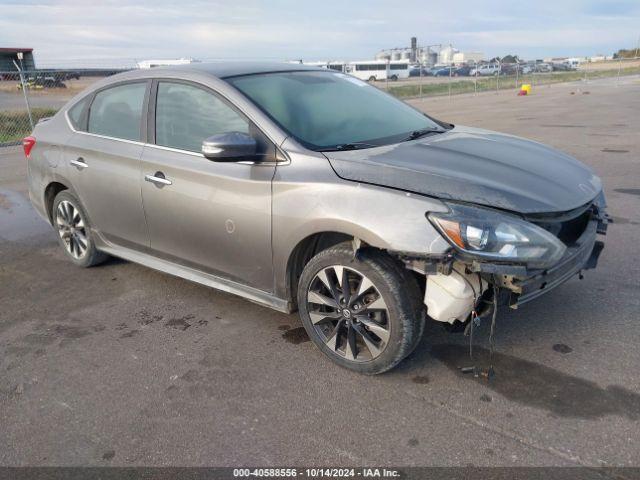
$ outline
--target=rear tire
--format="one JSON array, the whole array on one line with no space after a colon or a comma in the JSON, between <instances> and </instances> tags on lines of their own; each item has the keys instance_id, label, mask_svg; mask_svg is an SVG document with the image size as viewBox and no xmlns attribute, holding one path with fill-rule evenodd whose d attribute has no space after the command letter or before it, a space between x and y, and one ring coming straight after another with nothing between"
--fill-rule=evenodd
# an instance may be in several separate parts
<instances>
[{"instance_id":1,"label":"rear tire","mask_svg":"<svg viewBox=\"0 0 640 480\"><path fill-rule=\"evenodd\" d=\"M56 231L58 240L68 258L75 264L85 268L100 264L107 259L108 255L96 249L91 230L91 224L85 210L77 197L65 189L57 194L54 200L51 215L53 225Z\"/></svg>"},{"instance_id":2,"label":"rear tire","mask_svg":"<svg viewBox=\"0 0 640 480\"><path fill-rule=\"evenodd\" d=\"M370 76L368 80L370 82L374 82L376 81L376 77L374 76Z\"/></svg>"},{"instance_id":3,"label":"rear tire","mask_svg":"<svg viewBox=\"0 0 640 480\"><path fill-rule=\"evenodd\" d=\"M298 306L303 325L314 344L334 362L342 367L364 374L379 374L393 368L416 348L424 330L426 316L421 301L420 290L414 277L386 253L373 249L361 249L355 259L350 244L344 243L325 250L313 257L305 267L299 282L298 293ZM348 285L346 292L343 285Z\"/></svg>"}]
</instances>

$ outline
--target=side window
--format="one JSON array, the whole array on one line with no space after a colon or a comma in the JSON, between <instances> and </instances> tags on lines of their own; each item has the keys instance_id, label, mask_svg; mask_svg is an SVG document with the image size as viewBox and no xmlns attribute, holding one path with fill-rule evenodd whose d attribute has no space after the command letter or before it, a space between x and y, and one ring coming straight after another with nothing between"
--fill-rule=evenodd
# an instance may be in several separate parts
<instances>
[{"instance_id":1,"label":"side window","mask_svg":"<svg viewBox=\"0 0 640 480\"><path fill-rule=\"evenodd\" d=\"M80 131L86 131L86 117L84 116L85 110L88 104L90 96L81 100L72 107L68 112L68 117L74 129Z\"/></svg>"},{"instance_id":2,"label":"side window","mask_svg":"<svg viewBox=\"0 0 640 480\"><path fill-rule=\"evenodd\" d=\"M200 152L203 140L212 135L228 132L236 132L249 133L249 122L241 115L214 94L198 87L179 83L165 82L159 82L157 96L155 124L155 130L156 144L163 146L189 151Z\"/></svg>"},{"instance_id":3,"label":"side window","mask_svg":"<svg viewBox=\"0 0 640 480\"><path fill-rule=\"evenodd\" d=\"M137 141L141 140L140 132L145 93L147 84L146 83L135 83L122 85L110 88L97 93L89 111L88 132L118 138Z\"/></svg>"}]
</instances>

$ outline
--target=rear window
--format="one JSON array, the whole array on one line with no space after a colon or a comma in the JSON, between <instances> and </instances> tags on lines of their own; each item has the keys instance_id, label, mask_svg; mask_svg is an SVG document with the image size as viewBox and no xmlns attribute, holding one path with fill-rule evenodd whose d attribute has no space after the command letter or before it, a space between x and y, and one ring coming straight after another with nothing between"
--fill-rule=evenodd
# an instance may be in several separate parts
<instances>
[{"instance_id":1,"label":"rear window","mask_svg":"<svg viewBox=\"0 0 640 480\"><path fill-rule=\"evenodd\" d=\"M141 122L145 93L147 87L146 83L134 83L117 86L98 92L95 96L89 112L88 132L111 137L137 141L141 141Z\"/></svg>"}]
</instances>

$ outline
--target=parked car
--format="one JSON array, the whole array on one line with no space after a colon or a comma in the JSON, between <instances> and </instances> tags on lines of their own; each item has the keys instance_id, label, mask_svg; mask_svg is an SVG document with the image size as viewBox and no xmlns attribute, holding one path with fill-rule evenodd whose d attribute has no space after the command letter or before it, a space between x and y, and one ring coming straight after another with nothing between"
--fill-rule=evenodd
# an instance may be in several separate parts
<instances>
[{"instance_id":1,"label":"parked car","mask_svg":"<svg viewBox=\"0 0 640 480\"><path fill-rule=\"evenodd\" d=\"M522 64L521 66L520 64L519 74L526 75L527 75L533 72L534 70L533 66L532 66L528 64Z\"/></svg>"},{"instance_id":2,"label":"parked car","mask_svg":"<svg viewBox=\"0 0 640 480\"><path fill-rule=\"evenodd\" d=\"M535 66L535 71L541 73L548 73L553 71L553 68L551 64L547 63L537 63Z\"/></svg>"},{"instance_id":3,"label":"parked car","mask_svg":"<svg viewBox=\"0 0 640 480\"><path fill-rule=\"evenodd\" d=\"M416 67L412 67L409 71L409 76L411 77L428 76L432 75L431 74L430 68L414 66Z\"/></svg>"},{"instance_id":4,"label":"parked car","mask_svg":"<svg viewBox=\"0 0 640 480\"><path fill-rule=\"evenodd\" d=\"M474 67L472 67L468 65L464 65L457 68L453 71L453 75L456 76L469 76L471 71Z\"/></svg>"},{"instance_id":5,"label":"parked car","mask_svg":"<svg viewBox=\"0 0 640 480\"><path fill-rule=\"evenodd\" d=\"M568 71L572 70L571 66L567 63L561 62L557 62L559 63L553 63L552 66L553 71Z\"/></svg>"},{"instance_id":6,"label":"parked car","mask_svg":"<svg viewBox=\"0 0 640 480\"><path fill-rule=\"evenodd\" d=\"M516 75L529 74L532 70L530 66L526 64L513 63L509 64L501 64L500 69L500 75Z\"/></svg>"},{"instance_id":7,"label":"parked car","mask_svg":"<svg viewBox=\"0 0 640 480\"><path fill-rule=\"evenodd\" d=\"M301 65L240 62L217 63L132 71L109 77L89 87L23 140L31 202L39 214L52 225L65 256L80 268L97 265L112 255L228 292L286 313L297 311L312 342L337 365L371 375L393 368L416 348L424 331L426 318L452 325L468 325L473 315L490 315L500 305L518 307L595 265L603 245L596 237L607 229L603 184L590 168L561 151L529 140L435 120L377 88L343 73Z\"/></svg>"},{"instance_id":8,"label":"parked car","mask_svg":"<svg viewBox=\"0 0 640 480\"><path fill-rule=\"evenodd\" d=\"M515 75L516 73L516 69L518 69L520 65L513 63L511 64L501 64L499 69L500 75Z\"/></svg>"},{"instance_id":9,"label":"parked car","mask_svg":"<svg viewBox=\"0 0 640 480\"><path fill-rule=\"evenodd\" d=\"M38 74L25 79L25 84L28 89L37 89L35 90L46 88L67 88L66 84L54 75ZM20 82L17 86L18 89L22 89L22 85Z\"/></svg>"},{"instance_id":10,"label":"parked car","mask_svg":"<svg viewBox=\"0 0 640 480\"><path fill-rule=\"evenodd\" d=\"M578 69L580 65L580 61L576 59L569 59L564 62L568 65L570 71L571 70L576 70Z\"/></svg>"},{"instance_id":11,"label":"parked car","mask_svg":"<svg viewBox=\"0 0 640 480\"><path fill-rule=\"evenodd\" d=\"M453 67L439 67L439 68L432 70L432 74L437 77L442 76L451 76L453 72Z\"/></svg>"},{"instance_id":12,"label":"parked car","mask_svg":"<svg viewBox=\"0 0 640 480\"><path fill-rule=\"evenodd\" d=\"M81 77L80 72L76 71L68 71L61 74L60 73L60 78L63 80L70 80L74 79L78 80Z\"/></svg>"},{"instance_id":13,"label":"parked car","mask_svg":"<svg viewBox=\"0 0 640 480\"><path fill-rule=\"evenodd\" d=\"M470 75L475 76L477 71L477 75L482 76L487 76L498 75L500 71L500 64L486 64L478 66L470 71Z\"/></svg>"}]
</instances>

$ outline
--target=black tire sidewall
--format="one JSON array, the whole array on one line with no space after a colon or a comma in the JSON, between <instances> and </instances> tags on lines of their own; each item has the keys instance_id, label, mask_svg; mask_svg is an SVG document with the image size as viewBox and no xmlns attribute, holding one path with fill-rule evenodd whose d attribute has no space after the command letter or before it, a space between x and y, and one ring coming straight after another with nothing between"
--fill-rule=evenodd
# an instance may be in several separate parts
<instances>
[{"instance_id":1,"label":"black tire sidewall","mask_svg":"<svg viewBox=\"0 0 640 480\"><path fill-rule=\"evenodd\" d=\"M53 203L51 216L53 226L56 232L56 237L66 256L70 260L79 267L89 267L102 262L106 259L106 255L96 249L92 233L90 220L84 208L78 198L68 190L64 190L56 195ZM58 232L56 221L57 210L59 203L65 200L69 202L79 211L85 226L85 234L88 244L86 255L79 259L72 256L68 251L64 242Z\"/></svg>"},{"instance_id":2,"label":"black tire sidewall","mask_svg":"<svg viewBox=\"0 0 640 480\"><path fill-rule=\"evenodd\" d=\"M335 363L343 367L360 373L369 374L381 373L392 368L409 355L417 343L416 338L420 330L420 319L415 317L415 300L409 298L410 291L402 287L407 278L403 277L391 258L378 251L361 251L356 259L349 247L340 245L321 252L311 259L305 268L299 282L298 293L298 303L299 313L304 327L314 344ZM307 293L309 286L319 271L332 265L341 265L355 270L368 277L376 287L386 303L389 315L388 321L391 328L389 341L382 354L370 361L358 362L348 360L334 353L324 342L315 330L307 310Z\"/></svg>"}]
</instances>

